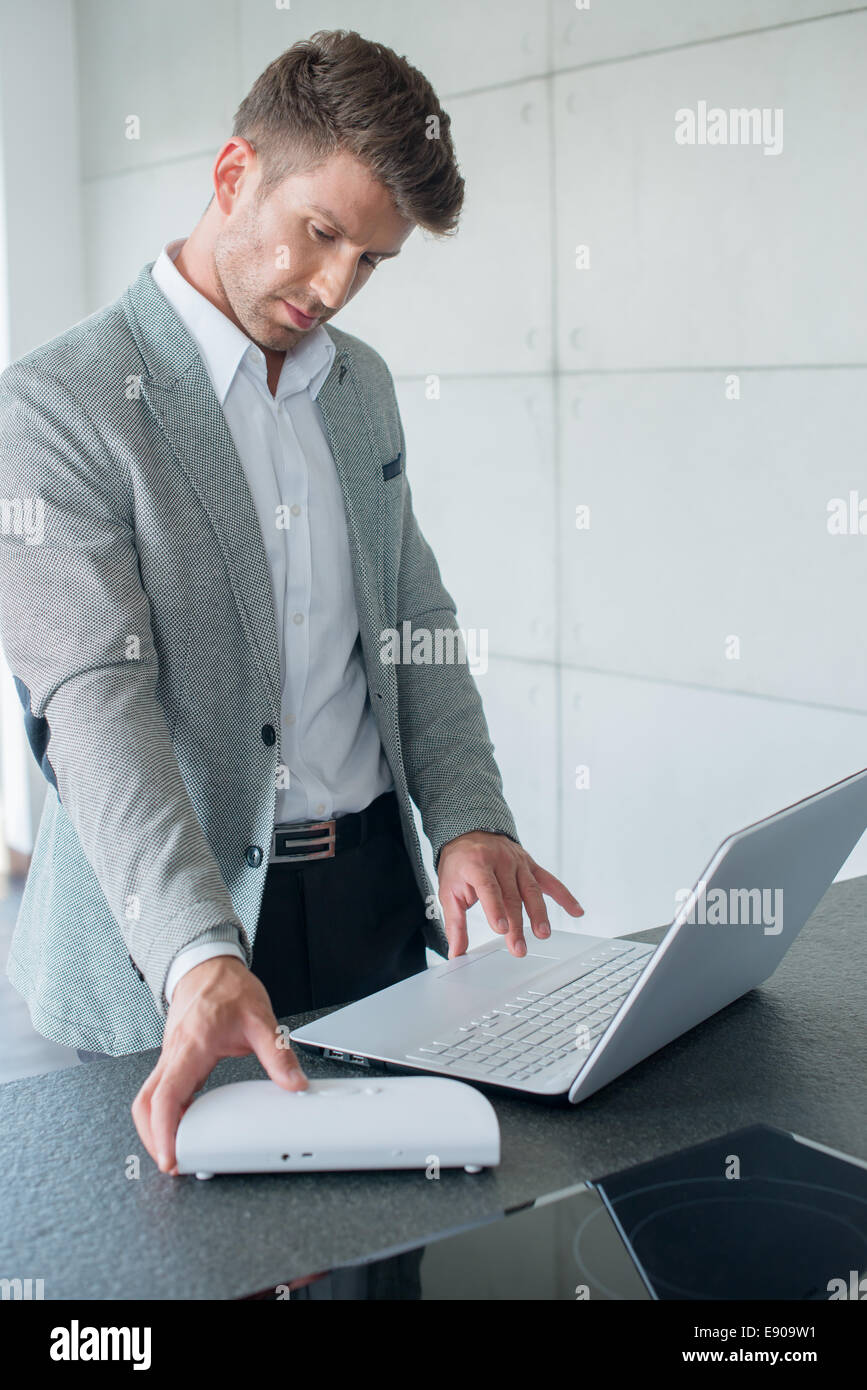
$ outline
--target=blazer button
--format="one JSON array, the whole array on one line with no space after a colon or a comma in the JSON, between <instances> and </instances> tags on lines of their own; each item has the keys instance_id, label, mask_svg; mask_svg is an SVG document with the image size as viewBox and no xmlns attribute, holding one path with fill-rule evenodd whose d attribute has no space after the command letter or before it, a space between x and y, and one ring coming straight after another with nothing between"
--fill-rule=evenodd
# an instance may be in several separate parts
<instances>
[{"instance_id":1,"label":"blazer button","mask_svg":"<svg viewBox=\"0 0 867 1390\"><path fill-rule=\"evenodd\" d=\"M263 860L263 850L258 846L251 845L247 847L245 854L246 862L252 867L259 867Z\"/></svg>"},{"instance_id":2,"label":"blazer button","mask_svg":"<svg viewBox=\"0 0 867 1390\"><path fill-rule=\"evenodd\" d=\"M261 733L262 733L263 742L268 746L272 746L276 741L276 732L274 728L271 724L266 724L262 729Z\"/></svg>"}]
</instances>

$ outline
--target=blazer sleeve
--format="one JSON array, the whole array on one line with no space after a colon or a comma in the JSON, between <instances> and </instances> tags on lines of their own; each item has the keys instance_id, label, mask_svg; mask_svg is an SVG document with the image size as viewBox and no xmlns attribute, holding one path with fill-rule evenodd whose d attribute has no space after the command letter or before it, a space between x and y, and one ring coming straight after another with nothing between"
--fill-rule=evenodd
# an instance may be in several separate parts
<instances>
[{"instance_id":1,"label":"blazer sleeve","mask_svg":"<svg viewBox=\"0 0 867 1390\"><path fill-rule=\"evenodd\" d=\"M467 662L433 664L397 663L398 715L402 752L410 794L420 809L424 831L432 846L435 869L443 846L450 840L475 829L503 834L520 844L514 818L503 796L502 781L477 685ZM423 535L413 511L411 488L403 467L401 542L397 587L397 630L405 620L433 632L437 629L458 630L456 603L444 586L434 553ZM395 396L402 456L406 460L406 441Z\"/></svg>"},{"instance_id":2,"label":"blazer sleeve","mask_svg":"<svg viewBox=\"0 0 867 1390\"><path fill-rule=\"evenodd\" d=\"M71 820L136 967L146 981L159 1011L165 1015L164 985L172 960L184 946L201 939L240 941L250 965L251 947L186 789L157 693L158 661L136 550L132 488L128 473L113 459L80 402L62 383L16 364L0 375L0 492L12 523L0 528L0 628L5 654L25 709L25 725L35 754Z\"/></svg>"}]
</instances>

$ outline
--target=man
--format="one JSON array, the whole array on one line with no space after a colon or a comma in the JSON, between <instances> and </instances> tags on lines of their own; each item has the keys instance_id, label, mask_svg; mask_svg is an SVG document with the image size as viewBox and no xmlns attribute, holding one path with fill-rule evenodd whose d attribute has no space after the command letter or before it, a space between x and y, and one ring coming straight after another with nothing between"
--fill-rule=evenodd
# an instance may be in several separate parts
<instances>
[{"instance_id":1,"label":"man","mask_svg":"<svg viewBox=\"0 0 867 1390\"><path fill-rule=\"evenodd\" d=\"M7 969L40 1032L89 1052L119 1055L162 1043L159 1061L132 1105L141 1140L164 1171L175 1171L174 1139L181 1115L220 1057L256 1054L270 1078L290 1090L307 1086L276 1017L355 999L424 968L426 943L443 955L466 951L466 910L477 901L515 955L524 955L523 907L537 936L548 935L543 892L579 916L575 897L522 848L502 788L477 690L465 663L383 662L382 634L395 628L456 633L456 608L413 516L402 429L391 376L381 357L361 341L326 324L402 246L416 224L441 234L454 228L464 195L444 112L423 76L386 48L338 31L294 45L258 78L214 164L212 200L187 240L171 243L118 300L10 367L0 379L2 494L27 522L0 537L2 635L34 752L50 784ZM434 853L445 932L434 912L409 800L415 800Z\"/></svg>"}]
</instances>

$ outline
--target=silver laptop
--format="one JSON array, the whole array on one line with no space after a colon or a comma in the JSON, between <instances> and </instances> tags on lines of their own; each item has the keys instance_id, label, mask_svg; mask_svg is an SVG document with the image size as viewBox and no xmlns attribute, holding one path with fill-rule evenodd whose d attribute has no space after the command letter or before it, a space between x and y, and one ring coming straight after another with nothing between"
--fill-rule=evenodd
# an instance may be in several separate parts
<instances>
[{"instance_id":1,"label":"silver laptop","mask_svg":"<svg viewBox=\"0 0 867 1390\"><path fill-rule=\"evenodd\" d=\"M657 946L560 930L538 941L526 927L527 956L513 958L500 937L291 1032L292 1042L362 1066L373 1061L544 1097L566 1096L575 1104L770 976L867 828L867 773L866 769L735 833L723 841Z\"/></svg>"}]
</instances>

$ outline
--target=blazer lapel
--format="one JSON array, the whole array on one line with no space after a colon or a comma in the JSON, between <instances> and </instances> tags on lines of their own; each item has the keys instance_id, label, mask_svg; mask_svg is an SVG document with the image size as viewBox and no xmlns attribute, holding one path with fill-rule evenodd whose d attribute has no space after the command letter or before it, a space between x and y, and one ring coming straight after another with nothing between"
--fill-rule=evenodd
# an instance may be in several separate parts
<instances>
[{"instance_id":1,"label":"blazer lapel","mask_svg":"<svg viewBox=\"0 0 867 1390\"><path fill-rule=\"evenodd\" d=\"M182 376L169 385L145 377L141 389L207 511L227 564L235 599L249 642L258 655L275 712L280 710L280 665L272 582L258 517L242 465L204 365L198 356Z\"/></svg>"},{"instance_id":2,"label":"blazer lapel","mask_svg":"<svg viewBox=\"0 0 867 1390\"><path fill-rule=\"evenodd\" d=\"M338 349L330 371L316 397L324 420L326 433L335 463L343 496L352 565L356 603L363 643L366 651L367 632L376 612L384 612L383 575L383 485L382 466L369 423L369 407L359 380L357 362L331 332Z\"/></svg>"}]
</instances>

